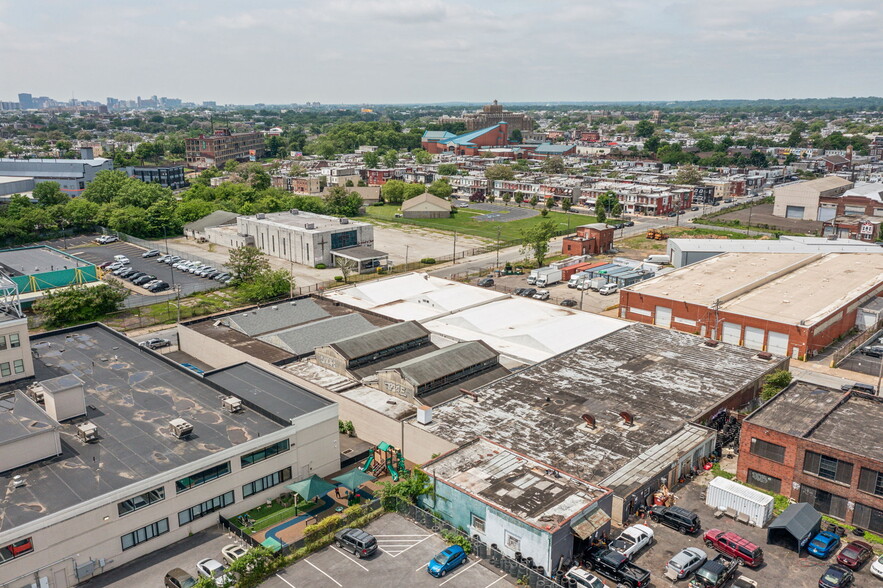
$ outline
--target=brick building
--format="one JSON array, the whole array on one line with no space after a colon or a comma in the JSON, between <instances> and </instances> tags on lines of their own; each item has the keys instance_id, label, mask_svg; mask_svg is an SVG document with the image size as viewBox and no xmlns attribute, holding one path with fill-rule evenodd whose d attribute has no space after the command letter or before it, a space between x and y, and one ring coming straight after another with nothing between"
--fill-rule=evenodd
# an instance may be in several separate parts
<instances>
[{"instance_id":1,"label":"brick building","mask_svg":"<svg viewBox=\"0 0 883 588\"><path fill-rule=\"evenodd\" d=\"M620 317L693 333L725 342L796 358L812 356L855 327L858 307L883 293L883 257L873 253L734 253L722 254L632 286L620 291Z\"/></svg>"},{"instance_id":2,"label":"brick building","mask_svg":"<svg viewBox=\"0 0 883 588\"><path fill-rule=\"evenodd\" d=\"M883 432L883 398L855 391L843 391L800 381L796 381L745 419L742 425L737 475L741 481L788 497L796 501L809 503L820 512L878 534L883 533L883 446L879 443Z\"/></svg>"},{"instance_id":3,"label":"brick building","mask_svg":"<svg viewBox=\"0 0 883 588\"><path fill-rule=\"evenodd\" d=\"M197 169L205 169L212 166L221 167L229 160L246 161L263 157L265 148L263 135L257 132L245 133L232 133L227 129L218 129L211 135L202 135L198 137L185 139L186 160L188 166Z\"/></svg>"},{"instance_id":4,"label":"brick building","mask_svg":"<svg viewBox=\"0 0 883 588\"><path fill-rule=\"evenodd\" d=\"M836 212L831 210L833 201L854 186L852 182L836 176L828 176L818 179L790 184L774 188L774 204L773 215L781 217L796 219L825 221L836 216Z\"/></svg>"},{"instance_id":5,"label":"brick building","mask_svg":"<svg viewBox=\"0 0 883 588\"><path fill-rule=\"evenodd\" d=\"M421 143L423 148L432 154L451 153L458 155L471 156L480 155L480 148L493 147L504 147L508 145L509 127L507 122L503 121L488 127L477 130L460 135L455 135L446 131L425 131Z\"/></svg>"},{"instance_id":6,"label":"brick building","mask_svg":"<svg viewBox=\"0 0 883 588\"><path fill-rule=\"evenodd\" d=\"M577 235L565 236L562 243L562 254L569 255L596 255L607 252L612 247L614 238L614 228L602 223L596 223L576 227Z\"/></svg>"},{"instance_id":7,"label":"brick building","mask_svg":"<svg viewBox=\"0 0 883 588\"><path fill-rule=\"evenodd\" d=\"M532 129L533 123L531 117L523 113L518 113L505 110L501 104L495 99L491 104L483 106L481 111L464 115L463 120L468 131L474 131L497 123L502 121L508 124L508 128L510 132L515 130L528 131Z\"/></svg>"}]
</instances>

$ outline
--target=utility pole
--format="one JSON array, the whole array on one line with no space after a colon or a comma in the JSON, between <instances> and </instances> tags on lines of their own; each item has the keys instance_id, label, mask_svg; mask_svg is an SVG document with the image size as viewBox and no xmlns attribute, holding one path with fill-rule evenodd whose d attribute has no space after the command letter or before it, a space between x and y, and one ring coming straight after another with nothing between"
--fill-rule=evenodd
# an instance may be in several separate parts
<instances>
[{"instance_id":1,"label":"utility pole","mask_svg":"<svg viewBox=\"0 0 883 588\"><path fill-rule=\"evenodd\" d=\"M453 250L452 263L455 262L456 258L456 248L457 234L455 230L454 235L453 246Z\"/></svg>"},{"instance_id":2,"label":"utility pole","mask_svg":"<svg viewBox=\"0 0 883 588\"><path fill-rule=\"evenodd\" d=\"M293 269L293 260L290 260L290 273L289 271L290 276L289 280L290 284L290 298L294 298L294 290Z\"/></svg>"},{"instance_id":3,"label":"utility pole","mask_svg":"<svg viewBox=\"0 0 883 588\"><path fill-rule=\"evenodd\" d=\"M406 245L405 265L407 269L409 254L409 245Z\"/></svg>"},{"instance_id":4,"label":"utility pole","mask_svg":"<svg viewBox=\"0 0 883 588\"><path fill-rule=\"evenodd\" d=\"M177 316L177 324L180 324L181 320L181 313L180 308L181 304L180 302L181 286L177 285L175 288L176 292L176 298L177 304L176 302Z\"/></svg>"},{"instance_id":5,"label":"utility pole","mask_svg":"<svg viewBox=\"0 0 883 588\"><path fill-rule=\"evenodd\" d=\"M495 267L498 271L499 267L499 261L500 247L501 227L498 226L497 231L497 239L496 258L496 262Z\"/></svg>"},{"instance_id":6,"label":"utility pole","mask_svg":"<svg viewBox=\"0 0 883 588\"><path fill-rule=\"evenodd\" d=\"M749 235L750 237L751 221L751 217L753 208L754 207L749 204L749 215L748 220L747 235Z\"/></svg>"}]
</instances>

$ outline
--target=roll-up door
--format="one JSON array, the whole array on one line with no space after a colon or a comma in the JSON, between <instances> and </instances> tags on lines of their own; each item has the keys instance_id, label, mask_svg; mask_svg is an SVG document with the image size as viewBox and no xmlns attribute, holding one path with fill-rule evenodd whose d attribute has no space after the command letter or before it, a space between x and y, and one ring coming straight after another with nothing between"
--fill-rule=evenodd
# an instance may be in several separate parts
<instances>
[{"instance_id":1,"label":"roll-up door","mask_svg":"<svg viewBox=\"0 0 883 588\"><path fill-rule=\"evenodd\" d=\"M745 330L744 345L746 347L757 350L763 350L764 335L765 331L759 328L751 327L746 326Z\"/></svg>"},{"instance_id":2,"label":"roll-up door","mask_svg":"<svg viewBox=\"0 0 883 588\"><path fill-rule=\"evenodd\" d=\"M722 341L733 344L738 345L740 344L741 332L741 325L733 323L724 322L722 332Z\"/></svg>"},{"instance_id":3,"label":"roll-up door","mask_svg":"<svg viewBox=\"0 0 883 588\"><path fill-rule=\"evenodd\" d=\"M655 319L654 324L665 328L670 328L671 324L672 311L670 308L659 306L655 306Z\"/></svg>"},{"instance_id":4,"label":"roll-up door","mask_svg":"<svg viewBox=\"0 0 883 588\"><path fill-rule=\"evenodd\" d=\"M788 334L770 331L768 333L767 351L771 353L786 356L788 355L788 344L789 338Z\"/></svg>"}]
</instances>

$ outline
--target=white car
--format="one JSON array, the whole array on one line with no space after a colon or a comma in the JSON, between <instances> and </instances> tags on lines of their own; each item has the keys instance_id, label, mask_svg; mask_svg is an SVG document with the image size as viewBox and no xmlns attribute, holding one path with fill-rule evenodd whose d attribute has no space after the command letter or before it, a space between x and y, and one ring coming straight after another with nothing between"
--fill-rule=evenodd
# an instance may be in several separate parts
<instances>
[{"instance_id":1,"label":"white car","mask_svg":"<svg viewBox=\"0 0 883 588\"><path fill-rule=\"evenodd\" d=\"M609 544L610 549L620 553L631 560L637 553L651 542L654 534L653 530L645 525L637 524L624 529L620 535Z\"/></svg>"},{"instance_id":2,"label":"white car","mask_svg":"<svg viewBox=\"0 0 883 588\"><path fill-rule=\"evenodd\" d=\"M532 298L539 300L545 300L549 299L550 295L549 291L547 290L539 290L534 294Z\"/></svg>"},{"instance_id":3,"label":"white car","mask_svg":"<svg viewBox=\"0 0 883 588\"><path fill-rule=\"evenodd\" d=\"M242 557L247 553L247 549L236 543L227 545L222 548L222 555L224 560L229 564L231 564Z\"/></svg>"},{"instance_id":4,"label":"white car","mask_svg":"<svg viewBox=\"0 0 883 588\"><path fill-rule=\"evenodd\" d=\"M883 555L881 557L873 561L870 567L870 573L880 579L883 579Z\"/></svg>"},{"instance_id":5,"label":"white car","mask_svg":"<svg viewBox=\"0 0 883 588\"><path fill-rule=\"evenodd\" d=\"M603 581L593 574L579 567L573 567L565 574L565 578L575 581L578 586L585 588L607 588Z\"/></svg>"},{"instance_id":6,"label":"white car","mask_svg":"<svg viewBox=\"0 0 883 588\"><path fill-rule=\"evenodd\" d=\"M130 261L126 256L122 255L115 255L114 258L115 261L121 263L125 265L129 265Z\"/></svg>"},{"instance_id":7,"label":"white car","mask_svg":"<svg viewBox=\"0 0 883 588\"><path fill-rule=\"evenodd\" d=\"M225 573L226 569L224 565L212 558L207 558L200 561L196 564L198 575L202 577L213 579L217 586L222 587L232 585L234 581L232 577Z\"/></svg>"}]
</instances>

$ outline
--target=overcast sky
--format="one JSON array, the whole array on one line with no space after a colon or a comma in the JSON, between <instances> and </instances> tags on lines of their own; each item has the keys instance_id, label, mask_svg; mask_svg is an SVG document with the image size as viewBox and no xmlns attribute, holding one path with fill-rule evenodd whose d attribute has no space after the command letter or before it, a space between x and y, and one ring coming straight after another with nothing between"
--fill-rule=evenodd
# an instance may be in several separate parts
<instances>
[{"instance_id":1,"label":"overcast sky","mask_svg":"<svg viewBox=\"0 0 883 588\"><path fill-rule=\"evenodd\" d=\"M213 0L0 0L0 100L15 100L19 91L61 99L93 99L167 96L192 101L215 100L221 103L392 103L464 101L575 101L817 97L883 95L883 7L880 0L484 0L254 0L250 2Z\"/></svg>"}]
</instances>

